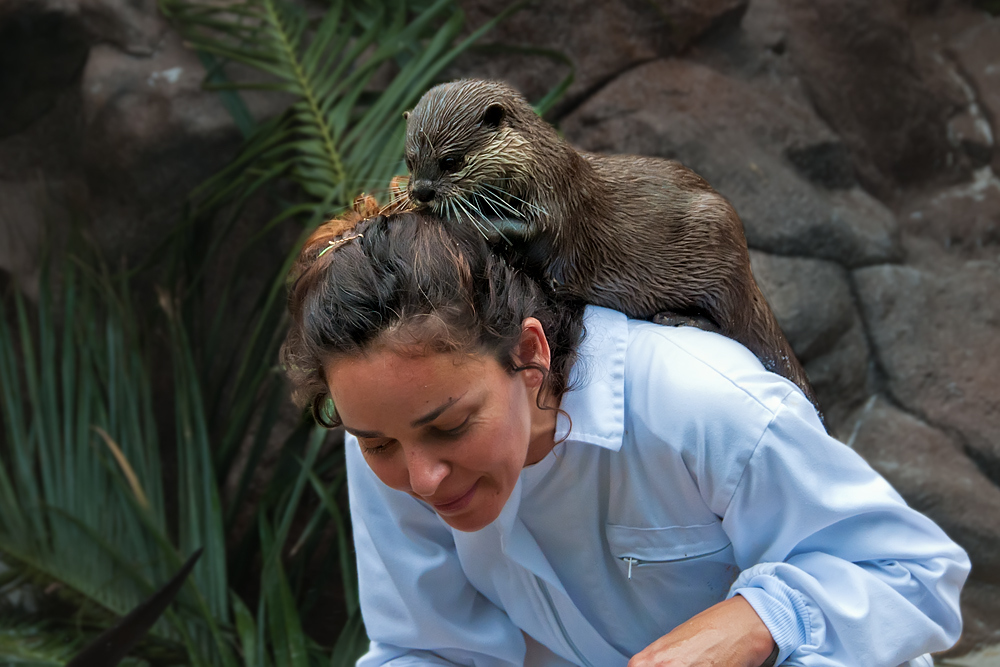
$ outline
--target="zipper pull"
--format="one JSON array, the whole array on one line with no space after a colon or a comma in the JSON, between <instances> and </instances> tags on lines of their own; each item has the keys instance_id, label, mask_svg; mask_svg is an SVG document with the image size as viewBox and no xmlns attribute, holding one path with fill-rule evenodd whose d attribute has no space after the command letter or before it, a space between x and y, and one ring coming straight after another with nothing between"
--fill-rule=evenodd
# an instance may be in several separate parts
<instances>
[{"instance_id":1,"label":"zipper pull","mask_svg":"<svg viewBox=\"0 0 1000 667\"><path fill-rule=\"evenodd\" d=\"M628 569L627 576L628 580L631 580L631 576L632 568L633 564L636 564L640 562L639 560L631 557L623 557L620 559L629 564L628 565Z\"/></svg>"}]
</instances>

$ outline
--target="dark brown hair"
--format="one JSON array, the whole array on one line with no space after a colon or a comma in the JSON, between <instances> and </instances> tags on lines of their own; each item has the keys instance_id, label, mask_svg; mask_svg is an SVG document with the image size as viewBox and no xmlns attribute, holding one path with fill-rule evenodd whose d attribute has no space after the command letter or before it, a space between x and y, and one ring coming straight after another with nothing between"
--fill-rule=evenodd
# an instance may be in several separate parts
<instances>
[{"instance_id":1,"label":"dark brown hair","mask_svg":"<svg viewBox=\"0 0 1000 667\"><path fill-rule=\"evenodd\" d=\"M551 350L551 367L545 370L544 395L558 397L567 389L567 380L582 332L583 303L557 303L549 291L494 253L472 225L452 224L411 212L363 218L356 212L323 225L307 240L293 269L289 305L292 323L282 349L282 362L291 381L297 404L310 406L317 421L331 427L340 421L330 407L322 362L336 356L364 354L372 345L385 342L418 347L429 352L464 351L491 355L511 373L525 369L516 365L513 353L520 339L522 323L528 316L540 320Z\"/></svg>"}]
</instances>

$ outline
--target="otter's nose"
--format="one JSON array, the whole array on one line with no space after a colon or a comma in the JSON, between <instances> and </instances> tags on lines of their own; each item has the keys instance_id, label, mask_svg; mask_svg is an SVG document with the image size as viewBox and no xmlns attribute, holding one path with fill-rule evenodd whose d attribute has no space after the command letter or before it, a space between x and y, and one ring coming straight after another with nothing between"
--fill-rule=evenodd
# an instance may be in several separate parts
<instances>
[{"instance_id":1,"label":"otter's nose","mask_svg":"<svg viewBox=\"0 0 1000 667\"><path fill-rule=\"evenodd\" d=\"M421 203L427 203L434 199L436 194L434 189L427 185L421 185L414 188L412 192L414 198Z\"/></svg>"}]
</instances>

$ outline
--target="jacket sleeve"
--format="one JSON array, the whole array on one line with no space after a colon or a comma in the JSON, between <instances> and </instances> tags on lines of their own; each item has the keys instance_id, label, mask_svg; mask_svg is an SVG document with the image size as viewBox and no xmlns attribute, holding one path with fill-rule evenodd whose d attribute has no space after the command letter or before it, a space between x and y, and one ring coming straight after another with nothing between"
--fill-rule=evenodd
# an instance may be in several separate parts
<instances>
[{"instance_id":1,"label":"jacket sleeve","mask_svg":"<svg viewBox=\"0 0 1000 667\"><path fill-rule=\"evenodd\" d=\"M350 506L359 577L359 589L362 614L371 643L369 652L358 661L357 667L471 664L480 667L508 667L524 663L525 647L523 636L503 611L490 602L469 583L461 567L450 530L432 510L407 494L386 487L374 474L363 458L357 440L348 434L345 443Z\"/></svg>"},{"instance_id":2,"label":"jacket sleeve","mask_svg":"<svg viewBox=\"0 0 1000 667\"><path fill-rule=\"evenodd\" d=\"M778 407L748 459L723 516L723 527L730 536L741 573L729 594L740 594L751 604L768 627L780 648L779 663L812 667L854 665L893 667L922 655L950 647L962 632L958 595L971 567L967 556L935 523L908 507L894 489L851 449L827 435L810 404L798 391L792 391Z\"/></svg>"}]
</instances>

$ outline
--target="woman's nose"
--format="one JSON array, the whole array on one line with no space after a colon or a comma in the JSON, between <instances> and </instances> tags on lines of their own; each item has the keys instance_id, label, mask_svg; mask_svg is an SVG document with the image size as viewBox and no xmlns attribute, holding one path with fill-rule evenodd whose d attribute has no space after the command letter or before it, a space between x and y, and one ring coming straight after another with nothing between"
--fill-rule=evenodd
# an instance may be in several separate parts
<instances>
[{"instance_id":1,"label":"woman's nose","mask_svg":"<svg viewBox=\"0 0 1000 667\"><path fill-rule=\"evenodd\" d=\"M430 452L428 447L419 446L408 447L406 453L410 487L415 494L427 498L433 497L441 483L447 476L451 467L444 461Z\"/></svg>"}]
</instances>

